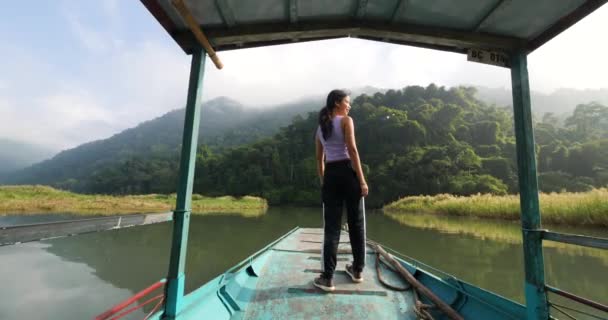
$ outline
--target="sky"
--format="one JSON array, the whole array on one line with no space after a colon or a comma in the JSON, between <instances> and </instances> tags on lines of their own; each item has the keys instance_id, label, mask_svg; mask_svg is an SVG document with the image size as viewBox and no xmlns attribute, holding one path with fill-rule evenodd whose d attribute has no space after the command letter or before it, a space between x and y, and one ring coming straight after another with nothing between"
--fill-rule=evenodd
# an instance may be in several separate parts
<instances>
[{"instance_id":1,"label":"sky","mask_svg":"<svg viewBox=\"0 0 608 320\"><path fill-rule=\"evenodd\" d=\"M86 142L105 138L185 105L190 59L170 37L139 1L101 0L24 0L3 3L0 13L0 139L10 139L36 144L57 150L72 148ZM204 77L203 101L224 95L251 107L270 106L313 95L322 95L334 88L356 88L364 86L399 89L409 85L478 85L510 88L510 74L508 69L469 62L464 55L356 39L339 39L223 52L219 54L225 66L220 72L208 60ZM531 89L548 93L560 88L591 89L608 88L608 41L601 40L608 28L608 4L599 9L531 54L528 59Z\"/></svg>"}]
</instances>

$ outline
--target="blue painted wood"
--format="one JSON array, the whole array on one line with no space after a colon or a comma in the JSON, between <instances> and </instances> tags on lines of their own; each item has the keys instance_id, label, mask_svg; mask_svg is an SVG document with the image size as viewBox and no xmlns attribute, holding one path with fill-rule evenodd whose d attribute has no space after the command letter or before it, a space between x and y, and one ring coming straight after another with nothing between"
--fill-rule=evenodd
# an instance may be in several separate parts
<instances>
[{"instance_id":1,"label":"blue painted wood","mask_svg":"<svg viewBox=\"0 0 608 320\"><path fill-rule=\"evenodd\" d=\"M375 254L370 255L368 261L369 267L364 270L364 283L354 284L346 275L337 273L334 279L336 286L340 291L335 294L326 294L314 288L311 283L314 274L304 272L308 268L318 266L318 261L311 260L308 248L320 245L302 240L314 240L322 237L321 229L295 229L230 269L224 274L216 278L184 297L183 310L178 316L178 320L203 319L308 319L312 318L335 319L355 318L360 319L416 319L414 308L414 297L411 291L393 291L381 286L375 272ZM450 276L441 278L420 267L415 266L397 255L396 259L422 283L455 309L466 319L478 320L485 319L525 319L526 310L524 306ZM393 272L382 266L383 278L391 284L403 286L403 281ZM431 311L435 319L446 319L445 315ZM163 312L159 312L150 319L161 319ZM344 262L340 262L338 268L344 267ZM291 250L274 250L280 247ZM423 303L428 303L427 299L422 298Z\"/></svg>"},{"instance_id":2,"label":"blue painted wood","mask_svg":"<svg viewBox=\"0 0 608 320\"><path fill-rule=\"evenodd\" d=\"M187 248L188 230L191 211L191 204L194 174L197 143L199 127L202 86L206 53L200 47L192 56L184 129L180 163L180 172L176 204L176 209L174 213L174 222L171 254L168 274L167 278L165 314L168 319L174 318L179 314L183 300L185 277L184 271Z\"/></svg>"},{"instance_id":3,"label":"blue painted wood","mask_svg":"<svg viewBox=\"0 0 608 320\"><path fill-rule=\"evenodd\" d=\"M589 247L604 249L608 249L608 239L606 238L593 237L589 236L570 234L551 232L547 230L542 230L543 239L553 241L572 244Z\"/></svg>"},{"instance_id":4,"label":"blue painted wood","mask_svg":"<svg viewBox=\"0 0 608 320\"><path fill-rule=\"evenodd\" d=\"M523 235L523 243L525 270L525 290L528 319L545 320L549 317L544 275L544 266L541 233L531 231L540 229L541 223L535 153L535 146L532 122L531 106L526 54L522 51L512 55L511 67L512 89L516 140L521 216Z\"/></svg>"}]
</instances>

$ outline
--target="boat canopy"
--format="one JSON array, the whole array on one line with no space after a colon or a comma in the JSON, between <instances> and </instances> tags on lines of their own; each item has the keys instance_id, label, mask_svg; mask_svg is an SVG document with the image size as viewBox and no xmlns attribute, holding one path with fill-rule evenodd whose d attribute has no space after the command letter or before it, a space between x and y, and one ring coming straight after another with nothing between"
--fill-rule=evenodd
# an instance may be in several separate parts
<instances>
[{"instance_id":1,"label":"boat canopy","mask_svg":"<svg viewBox=\"0 0 608 320\"><path fill-rule=\"evenodd\" d=\"M211 44L216 51L307 41L348 37L374 40L461 53L466 53L470 48L510 52L516 51L530 53L607 2L606 0L457 0L259 0L255 1L233 0L184 0L194 19L207 36ZM169 0L141 0L144 5L185 52L191 54L198 43L186 23Z\"/></svg>"}]
</instances>

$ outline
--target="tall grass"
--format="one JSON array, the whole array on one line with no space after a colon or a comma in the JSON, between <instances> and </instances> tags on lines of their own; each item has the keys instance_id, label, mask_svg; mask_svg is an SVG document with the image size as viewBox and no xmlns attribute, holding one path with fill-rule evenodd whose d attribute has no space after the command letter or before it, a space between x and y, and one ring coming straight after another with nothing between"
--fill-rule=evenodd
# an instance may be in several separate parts
<instances>
[{"instance_id":1,"label":"tall grass","mask_svg":"<svg viewBox=\"0 0 608 320\"><path fill-rule=\"evenodd\" d=\"M516 220L520 219L519 195L496 196L479 194L465 197L442 194L434 196L419 196L405 197L387 205L383 208L385 212L393 214L406 213L425 213L510 220ZM576 193L552 193L540 195L540 201L542 221L551 224L584 225L608 227L608 188L600 188L588 192Z\"/></svg>"},{"instance_id":2,"label":"tall grass","mask_svg":"<svg viewBox=\"0 0 608 320\"><path fill-rule=\"evenodd\" d=\"M100 195L84 195L56 189L46 186L34 185L24 185L20 186L0 186L0 214L23 214L57 212L67 212L81 214L116 214L166 211L175 210L176 194L167 195L159 194L118 196ZM246 196L238 198L228 196L212 198L194 194L192 198L192 210L194 214L202 214L214 212L237 213L249 216L255 216L264 214L268 206L266 200L258 197Z\"/></svg>"}]
</instances>

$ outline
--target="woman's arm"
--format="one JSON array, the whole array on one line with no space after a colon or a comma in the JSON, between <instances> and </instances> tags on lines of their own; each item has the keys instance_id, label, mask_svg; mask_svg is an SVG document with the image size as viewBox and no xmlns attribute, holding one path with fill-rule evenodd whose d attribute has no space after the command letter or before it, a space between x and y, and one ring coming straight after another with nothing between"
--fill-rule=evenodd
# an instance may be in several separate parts
<instances>
[{"instance_id":1,"label":"woman's arm","mask_svg":"<svg viewBox=\"0 0 608 320\"><path fill-rule=\"evenodd\" d=\"M316 146L316 154L317 170L321 184L322 184L323 180L324 172L324 151L323 146L317 134L315 140Z\"/></svg>"},{"instance_id":2,"label":"woman's arm","mask_svg":"<svg viewBox=\"0 0 608 320\"><path fill-rule=\"evenodd\" d=\"M362 196L367 196L368 192L368 187L363 173L361 164L355 140L354 123L351 117L345 116L342 121L344 132L345 140L349 155L360 183L362 192Z\"/></svg>"}]
</instances>

